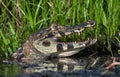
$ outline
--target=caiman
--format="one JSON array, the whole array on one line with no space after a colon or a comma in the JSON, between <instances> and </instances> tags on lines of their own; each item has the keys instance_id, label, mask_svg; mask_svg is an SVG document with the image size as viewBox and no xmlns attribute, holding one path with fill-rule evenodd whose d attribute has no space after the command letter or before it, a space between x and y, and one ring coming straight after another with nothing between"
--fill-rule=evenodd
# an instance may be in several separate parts
<instances>
[{"instance_id":1,"label":"caiman","mask_svg":"<svg viewBox=\"0 0 120 77\"><path fill-rule=\"evenodd\" d=\"M62 26L58 24L54 24L50 25L50 27L42 29L36 33L32 34L25 43L23 43L21 47L17 49L15 53L13 53L12 58L15 60L21 61L25 59L43 59L49 56L56 57L66 57L71 56L86 48L87 47L88 47L96 43L97 39L95 38L90 39L86 40L83 42L77 42L79 41L71 42L64 42L60 40L62 38L66 36L70 36L69 35L77 33L80 34L87 28L90 28L94 26L95 25L95 21L91 20L88 21L82 24L75 26Z\"/></svg>"}]
</instances>

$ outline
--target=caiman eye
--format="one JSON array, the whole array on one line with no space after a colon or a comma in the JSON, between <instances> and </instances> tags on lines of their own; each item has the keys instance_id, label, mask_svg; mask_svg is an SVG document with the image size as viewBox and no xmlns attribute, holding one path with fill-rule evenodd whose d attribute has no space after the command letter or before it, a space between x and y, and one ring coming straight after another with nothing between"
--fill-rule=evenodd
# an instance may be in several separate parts
<instances>
[{"instance_id":1,"label":"caiman eye","mask_svg":"<svg viewBox=\"0 0 120 77\"><path fill-rule=\"evenodd\" d=\"M50 44L50 41L46 40L47 41L43 41L42 45L47 47L50 46L51 42Z\"/></svg>"}]
</instances>

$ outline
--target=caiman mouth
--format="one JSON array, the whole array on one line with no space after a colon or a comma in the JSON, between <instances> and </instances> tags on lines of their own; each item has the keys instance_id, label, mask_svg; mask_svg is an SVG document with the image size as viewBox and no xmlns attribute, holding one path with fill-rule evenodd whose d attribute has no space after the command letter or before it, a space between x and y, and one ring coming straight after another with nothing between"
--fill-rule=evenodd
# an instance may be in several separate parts
<instances>
[{"instance_id":1,"label":"caiman mouth","mask_svg":"<svg viewBox=\"0 0 120 77\"><path fill-rule=\"evenodd\" d=\"M91 32L91 28L92 30L94 29L90 27L93 27L95 25L95 21L91 20L86 23L82 24L78 26L73 27L69 27L65 28L67 29L65 34L63 35L62 33L62 37L58 38L54 38L58 40L55 41L59 44L57 46L57 51L60 51L59 55L60 57L64 57L73 55L77 53L81 50L82 50L91 45L95 43L96 43L97 39L96 40L95 36L93 32ZM87 30L84 29L88 28L87 29Z\"/></svg>"}]
</instances>

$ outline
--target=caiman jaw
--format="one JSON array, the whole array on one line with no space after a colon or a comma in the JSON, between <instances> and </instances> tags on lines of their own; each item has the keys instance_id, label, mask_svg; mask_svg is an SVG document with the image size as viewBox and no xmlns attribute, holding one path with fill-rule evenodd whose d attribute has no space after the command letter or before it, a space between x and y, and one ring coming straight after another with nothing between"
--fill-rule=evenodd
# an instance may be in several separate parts
<instances>
[{"instance_id":1,"label":"caiman jaw","mask_svg":"<svg viewBox=\"0 0 120 77\"><path fill-rule=\"evenodd\" d=\"M65 36L68 36L74 33L81 33L85 28L94 26L95 25L95 21L90 20L90 21L87 22L78 26L70 27L64 27L53 25L51 28L52 31L46 35L45 39L41 40L36 40L33 44L33 45L38 51L47 55L56 54L60 57L64 57L73 55L77 53L81 50L82 50L91 45L95 43L96 43L97 39L95 38L96 39L87 40L83 42L71 42L67 43L63 42L60 42L59 39ZM57 30L55 29L56 27L57 29Z\"/></svg>"}]
</instances>

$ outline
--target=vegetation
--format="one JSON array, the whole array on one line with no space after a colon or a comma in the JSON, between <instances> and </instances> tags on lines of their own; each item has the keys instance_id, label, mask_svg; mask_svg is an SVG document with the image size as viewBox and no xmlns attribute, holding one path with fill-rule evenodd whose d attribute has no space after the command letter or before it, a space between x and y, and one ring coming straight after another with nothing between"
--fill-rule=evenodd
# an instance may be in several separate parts
<instances>
[{"instance_id":1,"label":"vegetation","mask_svg":"<svg viewBox=\"0 0 120 77\"><path fill-rule=\"evenodd\" d=\"M30 34L35 32L42 28L47 27L52 23L54 22L58 23L62 25L77 25L81 23L85 22L90 19L95 20L96 22L95 28L94 31L94 35L97 36L98 40L102 46L101 49L102 51L105 48L111 51L112 51L112 45L113 41L120 43L120 38L117 33L118 33L118 29L120 22L120 9L119 4L120 6L120 1L118 0L0 0L0 56L4 56L7 57L13 53L22 43L23 42L27 39Z\"/></svg>"}]
</instances>

